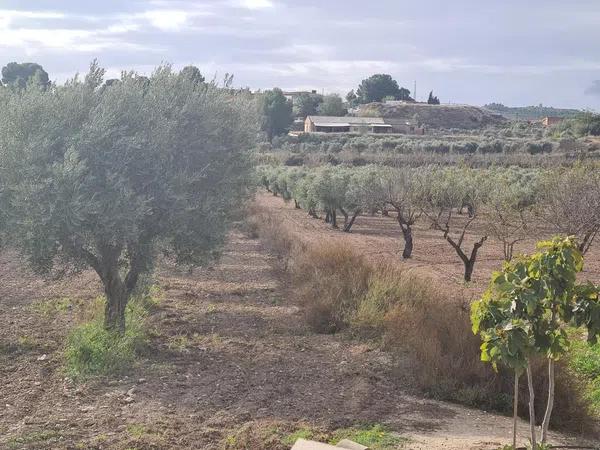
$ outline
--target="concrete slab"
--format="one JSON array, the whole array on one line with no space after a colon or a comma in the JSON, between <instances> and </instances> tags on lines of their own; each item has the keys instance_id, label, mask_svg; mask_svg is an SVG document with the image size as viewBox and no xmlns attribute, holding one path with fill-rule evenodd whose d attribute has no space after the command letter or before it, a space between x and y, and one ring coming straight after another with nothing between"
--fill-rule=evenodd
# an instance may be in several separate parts
<instances>
[{"instance_id":1,"label":"concrete slab","mask_svg":"<svg viewBox=\"0 0 600 450\"><path fill-rule=\"evenodd\" d=\"M339 448L328 444L320 443L315 441L311 441L300 438L295 443L291 450L339 450Z\"/></svg>"},{"instance_id":2,"label":"concrete slab","mask_svg":"<svg viewBox=\"0 0 600 450\"><path fill-rule=\"evenodd\" d=\"M360 444L353 441L347 439L343 439L335 446L337 447L350 450L369 450L369 447Z\"/></svg>"},{"instance_id":3,"label":"concrete slab","mask_svg":"<svg viewBox=\"0 0 600 450\"><path fill-rule=\"evenodd\" d=\"M342 449L353 450L369 450L369 448L367 447L347 439L344 439L335 446L314 441L307 440L300 438L295 443L291 450L338 450Z\"/></svg>"}]
</instances>

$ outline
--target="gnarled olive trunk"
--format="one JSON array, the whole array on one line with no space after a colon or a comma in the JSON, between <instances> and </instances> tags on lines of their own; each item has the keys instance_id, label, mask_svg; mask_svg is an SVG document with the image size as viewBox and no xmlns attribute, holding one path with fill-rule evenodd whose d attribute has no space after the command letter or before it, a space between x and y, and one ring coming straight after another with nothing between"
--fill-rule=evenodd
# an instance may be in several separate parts
<instances>
[{"instance_id":1,"label":"gnarled olive trunk","mask_svg":"<svg viewBox=\"0 0 600 450\"><path fill-rule=\"evenodd\" d=\"M404 224L399 221L405 243L402 255L403 259L407 259L411 257L413 249L413 240L412 229L410 224Z\"/></svg>"},{"instance_id":2,"label":"gnarled olive trunk","mask_svg":"<svg viewBox=\"0 0 600 450\"><path fill-rule=\"evenodd\" d=\"M344 223L343 230L346 231L345 229L349 221L349 215L344 208L340 208L340 211L344 217Z\"/></svg>"},{"instance_id":3,"label":"gnarled olive trunk","mask_svg":"<svg viewBox=\"0 0 600 450\"><path fill-rule=\"evenodd\" d=\"M112 281L104 286L106 298L105 311L105 320L104 324L106 329L117 331L122 334L125 330L125 312L128 300L129 300L129 294L123 283L120 279L118 280Z\"/></svg>"},{"instance_id":4,"label":"gnarled olive trunk","mask_svg":"<svg viewBox=\"0 0 600 450\"><path fill-rule=\"evenodd\" d=\"M350 232L353 225L357 217L360 213L360 210L356 210L350 218L350 220L346 220L343 230L345 232Z\"/></svg>"},{"instance_id":5,"label":"gnarled olive trunk","mask_svg":"<svg viewBox=\"0 0 600 450\"><path fill-rule=\"evenodd\" d=\"M462 239L457 244L446 232L445 237L448 243L449 242L463 262L464 266L464 281L469 283L472 279L472 275L476 261L478 251L486 240L487 240L487 236L483 237L478 241L474 243L470 256L466 255L460 246Z\"/></svg>"},{"instance_id":6,"label":"gnarled olive trunk","mask_svg":"<svg viewBox=\"0 0 600 450\"><path fill-rule=\"evenodd\" d=\"M134 247L127 247L129 258L129 270L124 280L119 273L119 262L123 248L120 246L105 246L99 251L100 255L96 256L86 251L85 254L90 264L94 269L102 281L106 298L104 325L107 330L111 330L123 334L125 330L125 313L127 305L132 293L136 286L140 273L148 268L148 264L140 252Z\"/></svg>"}]
</instances>

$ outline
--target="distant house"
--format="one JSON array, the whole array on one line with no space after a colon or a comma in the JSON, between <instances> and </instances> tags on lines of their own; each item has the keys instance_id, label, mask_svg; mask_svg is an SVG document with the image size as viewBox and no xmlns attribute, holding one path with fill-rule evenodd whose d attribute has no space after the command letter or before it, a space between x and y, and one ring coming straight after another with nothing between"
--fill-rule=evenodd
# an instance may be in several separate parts
<instances>
[{"instance_id":1,"label":"distant house","mask_svg":"<svg viewBox=\"0 0 600 450\"><path fill-rule=\"evenodd\" d=\"M311 95L317 94L317 90L312 90L310 91L283 91L283 95L289 100L294 101L294 99L300 96L306 94Z\"/></svg>"},{"instance_id":2,"label":"distant house","mask_svg":"<svg viewBox=\"0 0 600 450\"><path fill-rule=\"evenodd\" d=\"M542 118L542 124L546 127L552 126L561 123L564 119L563 117L549 116Z\"/></svg>"},{"instance_id":3,"label":"distant house","mask_svg":"<svg viewBox=\"0 0 600 450\"><path fill-rule=\"evenodd\" d=\"M307 116L304 123L304 129L305 133L319 132L330 133L358 133L362 134L371 133L389 133L393 132L392 125L385 123L384 119L379 117L354 117L348 116L344 117L328 116Z\"/></svg>"}]
</instances>

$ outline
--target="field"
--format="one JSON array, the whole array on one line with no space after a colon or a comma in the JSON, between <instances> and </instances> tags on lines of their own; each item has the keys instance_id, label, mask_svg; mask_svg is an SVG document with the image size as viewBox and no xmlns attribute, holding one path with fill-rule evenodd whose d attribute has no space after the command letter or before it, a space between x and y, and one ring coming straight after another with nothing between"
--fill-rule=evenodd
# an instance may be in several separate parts
<instances>
[{"instance_id":1,"label":"field","mask_svg":"<svg viewBox=\"0 0 600 450\"><path fill-rule=\"evenodd\" d=\"M67 283L44 283L21 266L16 255L3 253L2 311L0 315L0 372L5 382L0 388L3 407L0 417L0 447L11 449L77 448L117 449L236 448L287 448L280 442L295 432L321 434L371 423L382 423L405 439L405 449L491 449L499 447L510 433L510 419L417 396L409 360L399 360L369 344L350 340L346 336L316 334L308 329L273 256L266 252L259 241L235 231L231 236L221 263L209 269L183 273L164 262L157 276L162 298L149 319L152 338L144 355L132 372L120 377L97 378L75 384L67 380L63 372L62 352L65 336L101 290L93 274L86 273ZM286 209L288 220L310 229L315 239L329 237L331 233L271 197L260 197L269 208ZM365 222L350 238L367 230ZM393 245L391 235L381 241ZM522 435L526 436L526 424L521 424Z\"/></svg>"},{"instance_id":2,"label":"field","mask_svg":"<svg viewBox=\"0 0 600 450\"><path fill-rule=\"evenodd\" d=\"M8 302L2 319L3 345L2 375L11 382L2 386L2 396L7 406L2 416L3 444L11 448L65 448L78 445L82 448L142 448L220 448L242 428L295 430L311 424L317 428L344 428L360 423L383 422L412 441L407 448L430 448L443 440L445 448L495 448L509 431L509 419L415 397L408 360L400 363L377 349L336 336L313 334L303 323L299 308L289 301L290 295L283 286L272 257L263 251L259 243L238 233L232 235L224 260L213 269L186 274L166 266L160 271L159 284L165 295L151 320L154 335L146 356L133 373L122 379L92 381L79 386L66 383L61 372L61 346L67 330L77 319L78 312L100 292L93 275L87 274L67 284L45 284L20 267L14 255L4 255L5 279L2 295ZM373 258L396 257L394 222L388 219L364 217L350 236L330 230L272 196L260 196L260 203L300 228L314 239L347 238ZM416 265L427 264L426 253L436 252L436 238L430 235L423 240L423 250L415 250ZM68 299L67 308L38 308L39 302L64 303ZM453 284L453 271L440 264L442 276ZM493 425L496 439L488 433ZM27 306L18 314L16 306ZM440 256L448 251L438 248Z\"/></svg>"},{"instance_id":3,"label":"field","mask_svg":"<svg viewBox=\"0 0 600 450\"><path fill-rule=\"evenodd\" d=\"M104 83L104 71L94 60L87 75L60 86L12 86L0 91L0 218L0 449L159 449L286 450L300 437L335 443L347 437L377 450L418 449L505 449L512 433L512 405L518 409L518 441L524 446L538 424L542 441L557 443L582 444L597 440L600 408L600 347L586 345L584 337L600 337L600 288L577 280L600 281L599 244L593 241L600 232L600 172L598 168L598 118L590 113L551 130L535 124L513 124L484 112L479 121L473 108L448 108L460 130L441 128L423 136L286 135L271 106L292 108L280 90L257 94L201 81L199 72L159 66L149 78L123 72L121 80ZM536 241L558 235L531 257L514 259L482 299L490 274L517 253L534 251ZM465 129L464 119L480 125Z\"/></svg>"},{"instance_id":4,"label":"field","mask_svg":"<svg viewBox=\"0 0 600 450\"><path fill-rule=\"evenodd\" d=\"M446 241L440 231L432 229L430 224L423 216L414 227L414 248L412 258L402 261L402 250L404 245L400 228L392 211L389 217L385 217L380 214L359 216L353 225L351 233L343 233L338 230L333 229L321 220L309 219L305 211L294 208L293 202L284 202L281 198L265 193L259 196L259 203L285 222L304 239L318 243L339 240L345 245L350 245L375 262L396 261L444 284L450 291L454 288L466 292L474 300L487 286L492 272L501 269L503 262L502 244L491 237L485 242L478 254L473 283L465 284L462 280L463 266L457 255ZM530 230L529 235L515 245L515 254L534 252L537 241L549 238L555 233L549 228L539 224ZM584 270L580 276L596 283L600 281L600 246L592 246L586 255ZM487 233L484 227L485 221L481 220L466 231L464 247L470 249L474 242ZM455 227L459 231L468 217L465 213Z\"/></svg>"}]
</instances>

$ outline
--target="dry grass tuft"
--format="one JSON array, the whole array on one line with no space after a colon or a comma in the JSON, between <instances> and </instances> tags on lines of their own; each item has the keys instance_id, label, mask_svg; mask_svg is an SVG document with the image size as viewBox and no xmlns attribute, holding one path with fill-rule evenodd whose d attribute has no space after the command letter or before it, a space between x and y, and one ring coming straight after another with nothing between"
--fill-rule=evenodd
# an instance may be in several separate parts
<instances>
[{"instance_id":1,"label":"dry grass tuft","mask_svg":"<svg viewBox=\"0 0 600 450\"><path fill-rule=\"evenodd\" d=\"M368 284L372 269L365 259L351 249L335 243L327 243L318 247L312 247L301 253L294 260L292 275L295 285L298 286L297 296L304 308L306 319L310 326L318 332L329 333L339 331L350 325L361 299L368 291Z\"/></svg>"}]
</instances>

